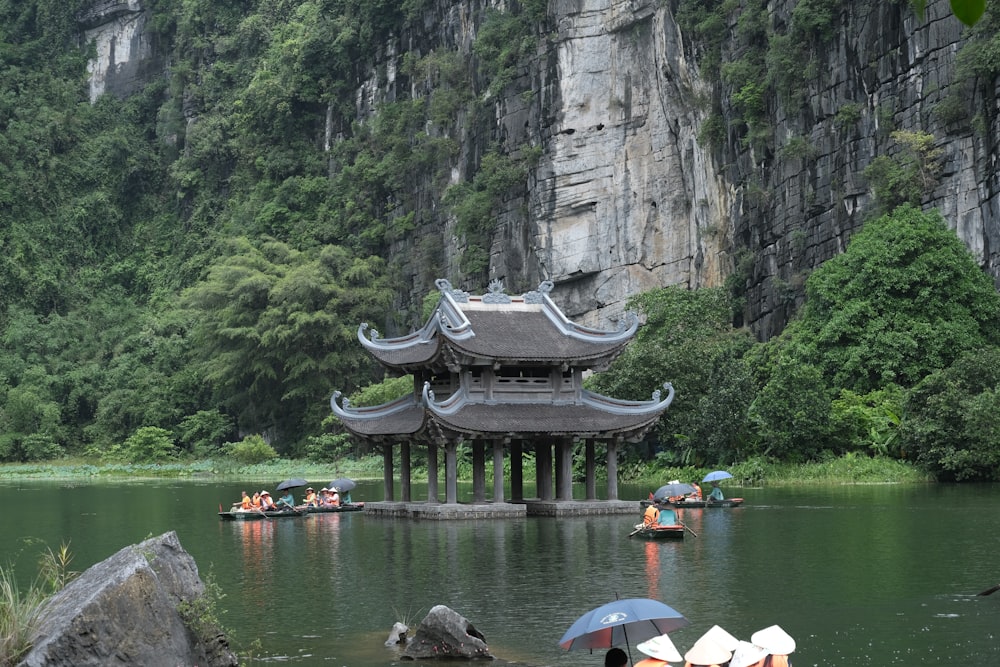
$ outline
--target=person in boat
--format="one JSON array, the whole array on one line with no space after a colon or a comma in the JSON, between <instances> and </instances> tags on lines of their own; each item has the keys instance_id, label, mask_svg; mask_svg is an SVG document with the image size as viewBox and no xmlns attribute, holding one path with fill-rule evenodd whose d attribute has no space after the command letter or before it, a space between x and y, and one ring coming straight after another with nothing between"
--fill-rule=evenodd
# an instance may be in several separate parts
<instances>
[{"instance_id":1,"label":"person in boat","mask_svg":"<svg viewBox=\"0 0 1000 667\"><path fill-rule=\"evenodd\" d=\"M335 506L341 506L341 497L337 488L332 486L329 490L329 501L330 505Z\"/></svg>"},{"instance_id":2,"label":"person in boat","mask_svg":"<svg viewBox=\"0 0 1000 667\"><path fill-rule=\"evenodd\" d=\"M317 507L319 506L319 499L315 491L312 487L307 487L305 499L304 504L308 506Z\"/></svg>"},{"instance_id":3,"label":"person in boat","mask_svg":"<svg viewBox=\"0 0 1000 667\"><path fill-rule=\"evenodd\" d=\"M660 509L654 504L650 504L646 509L643 516L642 523L643 527L649 528L654 527L659 524L660 514Z\"/></svg>"},{"instance_id":4,"label":"person in boat","mask_svg":"<svg viewBox=\"0 0 1000 667\"><path fill-rule=\"evenodd\" d=\"M616 647L608 650L605 656L604 663L604 667L626 667L628 664L628 656L625 651Z\"/></svg>"},{"instance_id":5,"label":"person in boat","mask_svg":"<svg viewBox=\"0 0 1000 667\"><path fill-rule=\"evenodd\" d=\"M709 495L708 500L714 502L720 502L724 500L724 495L717 481L714 481L711 483L712 489Z\"/></svg>"},{"instance_id":6,"label":"person in boat","mask_svg":"<svg viewBox=\"0 0 1000 667\"><path fill-rule=\"evenodd\" d=\"M638 644L636 648L649 657L642 660L634 664L634 667L669 667L671 662L679 664L684 660L674 645L667 635L663 634L647 641Z\"/></svg>"},{"instance_id":7,"label":"person in boat","mask_svg":"<svg viewBox=\"0 0 1000 667\"><path fill-rule=\"evenodd\" d=\"M233 504L235 509L242 511L251 511L251 499L245 490L241 492L241 500Z\"/></svg>"},{"instance_id":8,"label":"person in boat","mask_svg":"<svg viewBox=\"0 0 1000 667\"><path fill-rule=\"evenodd\" d=\"M255 492L251 498L251 511L260 511L262 508L262 503L259 492Z\"/></svg>"},{"instance_id":9,"label":"person in boat","mask_svg":"<svg viewBox=\"0 0 1000 667\"><path fill-rule=\"evenodd\" d=\"M737 647L733 652L729 667L761 667L764 660L768 655L767 650L746 641L739 641Z\"/></svg>"},{"instance_id":10,"label":"person in boat","mask_svg":"<svg viewBox=\"0 0 1000 667\"><path fill-rule=\"evenodd\" d=\"M760 664L763 667L791 667L791 663L788 657L794 650L796 645L794 639L778 625L773 625L752 634L750 642L769 652Z\"/></svg>"},{"instance_id":11,"label":"person in boat","mask_svg":"<svg viewBox=\"0 0 1000 667\"><path fill-rule=\"evenodd\" d=\"M716 642L703 637L697 641L688 652L684 655L685 663L685 667L720 667L728 663L732 657L732 653L718 645Z\"/></svg>"},{"instance_id":12,"label":"person in boat","mask_svg":"<svg viewBox=\"0 0 1000 667\"><path fill-rule=\"evenodd\" d=\"M279 509L284 510L295 510L295 503L293 494L291 489L286 489L284 494L276 503Z\"/></svg>"},{"instance_id":13,"label":"person in boat","mask_svg":"<svg viewBox=\"0 0 1000 667\"><path fill-rule=\"evenodd\" d=\"M700 486L697 482L692 482L691 485L695 490L686 497L693 500L701 501L703 497L702 494L702 490Z\"/></svg>"},{"instance_id":14,"label":"person in boat","mask_svg":"<svg viewBox=\"0 0 1000 667\"><path fill-rule=\"evenodd\" d=\"M349 490L341 492L341 505L348 505L352 503L351 495Z\"/></svg>"},{"instance_id":15,"label":"person in boat","mask_svg":"<svg viewBox=\"0 0 1000 667\"><path fill-rule=\"evenodd\" d=\"M269 492L265 490L260 492L261 502L261 507L263 511L277 511L278 507L272 499Z\"/></svg>"}]
</instances>

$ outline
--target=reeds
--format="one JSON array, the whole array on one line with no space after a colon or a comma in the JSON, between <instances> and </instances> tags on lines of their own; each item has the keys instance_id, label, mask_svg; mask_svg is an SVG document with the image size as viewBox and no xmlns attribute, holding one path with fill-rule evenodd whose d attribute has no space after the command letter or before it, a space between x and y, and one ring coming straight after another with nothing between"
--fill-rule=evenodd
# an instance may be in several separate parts
<instances>
[{"instance_id":1,"label":"reeds","mask_svg":"<svg viewBox=\"0 0 1000 667\"><path fill-rule=\"evenodd\" d=\"M0 666L14 665L29 651L40 621L44 602L53 594L65 586L76 574L68 569L72 558L67 544L62 544L56 553L49 549L42 553L38 563L39 570L34 582L25 590L19 586L12 567L0 568Z\"/></svg>"}]
</instances>

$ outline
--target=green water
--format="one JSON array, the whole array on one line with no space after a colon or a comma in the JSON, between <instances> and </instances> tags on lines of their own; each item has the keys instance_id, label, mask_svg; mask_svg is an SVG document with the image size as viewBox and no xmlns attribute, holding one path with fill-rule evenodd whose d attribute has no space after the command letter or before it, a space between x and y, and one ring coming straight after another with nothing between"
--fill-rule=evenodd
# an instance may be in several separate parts
<instances>
[{"instance_id":1,"label":"green water","mask_svg":"<svg viewBox=\"0 0 1000 667\"><path fill-rule=\"evenodd\" d=\"M636 498L636 515L557 520L536 518L494 521L426 522L371 518L363 513L314 515L307 518L223 523L215 513L254 485L163 481L150 483L82 484L28 482L0 487L3 534L0 561L14 563L20 576L31 575L40 549L69 541L76 569L83 569L127 545L173 529L204 575L210 575L225 593L222 618L240 647L259 639L256 661L358 667L410 665L383 644L393 623L402 619L415 626L432 606L443 603L464 616L484 635L498 662L537 666L602 665L602 654L561 650L557 641L579 615L616 597L656 597L684 614L692 624L671 635L682 653L714 623L745 640L756 630L777 622L796 639L795 667L954 663L1000 664L1000 593L982 598L974 594L1000 582L1000 538L996 530L1000 495L998 486L876 486L811 489L726 489L747 499L739 509L682 510L682 518L696 534L677 542L646 542L626 537L639 517L638 502L650 489L621 487L621 498ZM363 484L352 493L356 501L380 498L381 484Z\"/></svg>"}]
</instances>

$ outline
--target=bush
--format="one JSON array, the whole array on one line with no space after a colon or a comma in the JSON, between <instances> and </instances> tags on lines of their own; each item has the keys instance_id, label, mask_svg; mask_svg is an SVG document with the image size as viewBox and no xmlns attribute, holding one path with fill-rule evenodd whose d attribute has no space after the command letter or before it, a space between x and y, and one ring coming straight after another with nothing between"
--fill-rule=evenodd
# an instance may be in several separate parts
<instances>
[{"instance_id":1,"label":"bush","mask_svg":"<svg viewBox=\"0 0 1000 667\"><path fill-rule=\"evenodd\" d=\"M158 427L141 427L121 445L116 445L109 449L105 456L107 460L129 463L155 463L171 459L177 453L170 432Z\"/></svg>"},{"instance_id":2,"label":"bush","mask_svg":"<svg viewBox=\"0 0 1000 667\"><path fill-rule=\"evenodd\" d=\"M277 452L267 443L261 435L248 435L241 442L225 444L224 450L228 456L242 464L251 465L262 463L278 458Z\"/></svg>"}]
</instances>

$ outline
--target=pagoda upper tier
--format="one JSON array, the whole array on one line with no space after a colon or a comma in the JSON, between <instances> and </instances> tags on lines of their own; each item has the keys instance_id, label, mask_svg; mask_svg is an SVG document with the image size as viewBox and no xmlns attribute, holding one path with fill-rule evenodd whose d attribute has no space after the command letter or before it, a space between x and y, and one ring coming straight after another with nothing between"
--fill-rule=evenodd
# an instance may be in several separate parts
<instances>
[{"instance_id":1,"label":"pagoda upper tier","mask_svg":"<svg viewBox=\"0 0 1000 667\"><path fill-rule=\"evenodd\" d=\"M637 330L638 318L629 313L617 331L599 331L570 322L548 296L553 284L547 282L518 298L506 296L500 283L491 284L489 293L478 298L453 289L446 280L436 282L443 295L431 318L419 331L394 339L365 338L366 326L359 327L359 340L382 364L399 372L414 374L414 393L381 406L355 407L337 391L331 401L332 410L348 430L359 437L387 441L401 438L440 441L474 438L536 438L556 435L637 440L653 427L674 398L674 387L665 382L666 398L656 389L647 402L614 399L587 390L582 386L587 370L604 370L623 349Z\"/></svg>"},{"instance_id":2,"label":"pagoda upper tier","mask_svg":"<svg viewBox=\"0 0 1000 667\"><path fill-rule=\"evenodd\" d=\"M438 306L422 328L406 336L383 339L373 330L370 338L365 335L369 325L363 323L358 330L358 338L367 350L384 366L406 373L422 370L436 373L478 366L511 366L524 364L604 370L624 348L638 328L638 316L627 312L616 331L599 330L572 323L548 296L553 286L550 281L543 282L537 290L515 297L505 294L499 281L492 283L487 294L477 297L453 288L446 279L436 283L442 294Z\"/></svg>"}]
</instances>

